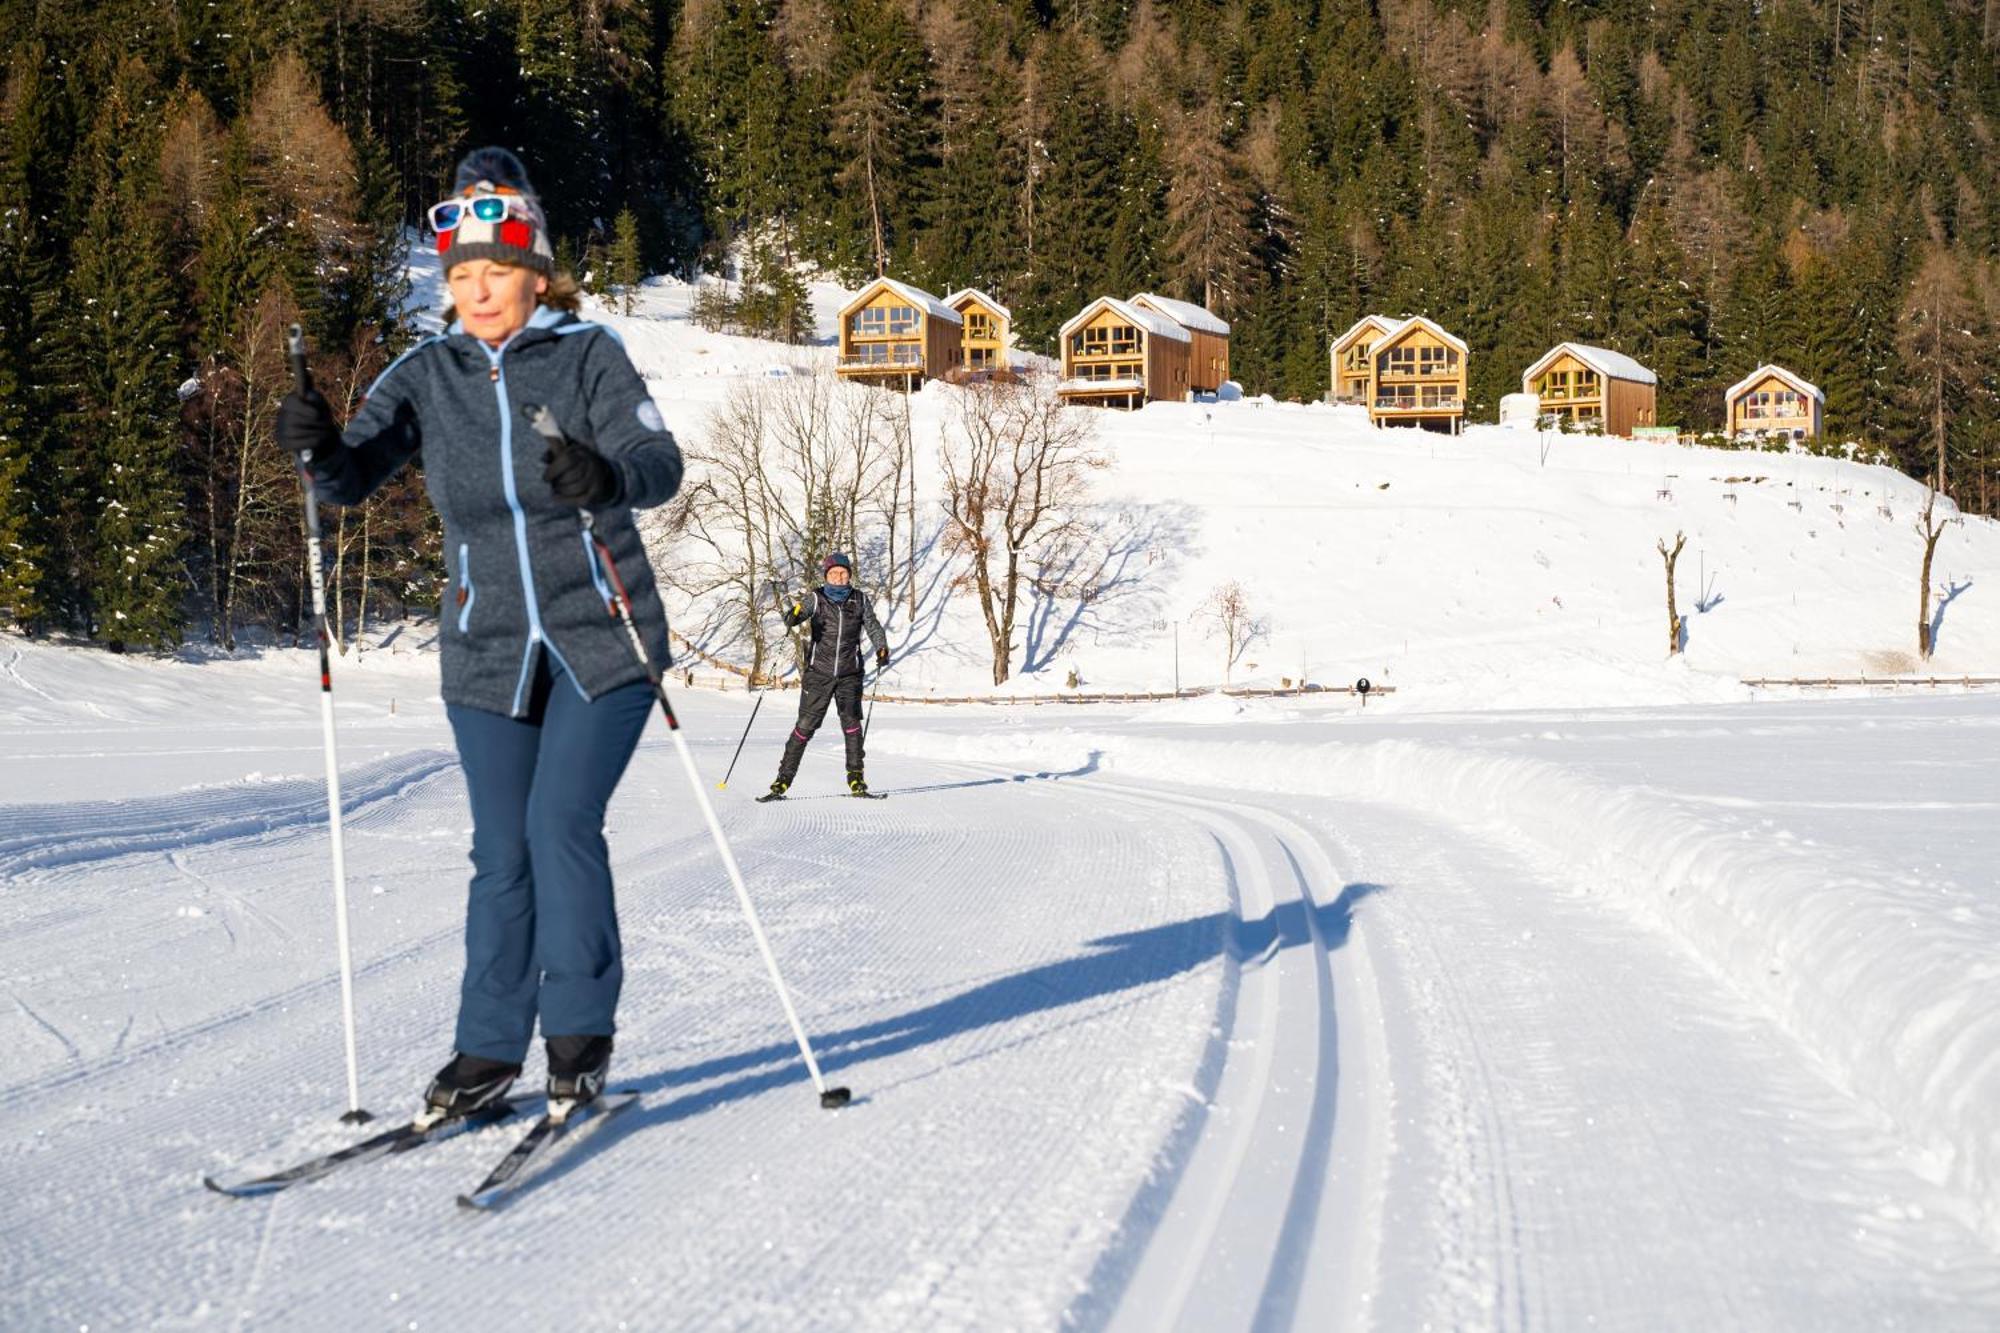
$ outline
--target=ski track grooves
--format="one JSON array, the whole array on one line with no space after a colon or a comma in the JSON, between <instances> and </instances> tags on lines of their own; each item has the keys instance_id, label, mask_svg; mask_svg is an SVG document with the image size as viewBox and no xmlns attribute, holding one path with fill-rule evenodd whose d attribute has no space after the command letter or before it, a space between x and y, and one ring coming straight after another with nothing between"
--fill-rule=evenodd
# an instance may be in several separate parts
<instances>
[{"instance_id":1,"label":"ski track grooves","mask_svg":"<svg viewBox=\"0 0 2000 1333\"><path fill-rule=\"evenodd\" d=\"M71 866L164 849L181 849L256 834L268 834L325 824L326 788L323 776L263 784L236 784L141 800L73 802L0 806L0 883L29 871ZM342 770L343 813L348 819L375 803L395 800L425 781L457 768L457 759L450 751L434 749L409 752Z\"/></svg>"},{"instance_id":2,"label":"ski track grooves","mask_svg":"<svg viewBox=\"0 0 2000 1333\"><path fill-rule=\"evenodd\" d=\"M1292 1328L1303 1309L1319 1327L1354 1327L1365 1320L1363 1294L1378 1220L1357 1216L1352 1181L1342 1181L1340 1218L1327 1227L1335 1153L1353 1155L1363 1176L1380 1171L1377 1125L1345 1125L1337 1142L1343 1050L1354 1051L1357 1082L1373 1075L1363 1031L1373 1022L1372 985L1347 929L1355 900L1374 886L1345 884L1317 836L1275 812L1099 779L1090 789L1128 802L1192 812L1214 840L1229 890L1228 979L1216 1019L1219 1068L1204 1058L1195 1089L1205 1101L1163 1147L1161 1171L1128 1209L1125 1245L1110 1250L1093 1281L1118 1285L1084 1306L1110 1303L1108 1327L1118 1330L1247 1326L1260 1329ZM1358 974L1354 1036L1342 1044L1332 952ZM1368 1099L1349 1095L1346 1114L1365 1121ZM1281 1211L1268 1206L1272 1196L1286 1200ZM1125 1257L1123 1275L1109 1270Z\"/></svg>"}]
</instances>

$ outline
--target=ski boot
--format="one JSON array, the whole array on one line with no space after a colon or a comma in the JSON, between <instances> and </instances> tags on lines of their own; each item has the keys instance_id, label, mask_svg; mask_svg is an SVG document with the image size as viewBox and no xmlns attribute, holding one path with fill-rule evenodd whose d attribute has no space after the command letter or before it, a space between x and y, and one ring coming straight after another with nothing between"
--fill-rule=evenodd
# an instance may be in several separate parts
<instances>
[{"instance_id":1,"label":"ski boot","mask_svg":"<svg viewBox=\"0 0 2000 1333\"><path fill-rule=\"evenodd\" d=\"M452 1059L432 1080L425 1094L425 1105L416 1120L425 1129L448 1119L465 1118L496 1110L504 1104L505 1094L521 1071L520 1065L460 1053L456 1053Z\"/></svg>"},{"instance_id":2,"label":"ski boot","mask_svg":"<svg viewBox=\"0 0 2000 1333\"><path fill-rule=\"evenodd\" d=\"M547 1094L553 1115L558 1103L568 1103L563 1113L594 1100L603 1090L607 1080L613 1045L612 1037L604 1035L550 1036L546 1042L548 1065Z\"/></svg>"},{"instance_id":3,"label":"ski boot","mask_svg":"<svg viewBox=\"0 0 2000 1333\"><path fill-rule=\"evenodd\" d=\"M785 780L781 778L773 781L767 793L754 799L760 802L770 802L784 799L790 784Z\"/></svg>"},{"instance_id":4,"label":"ski boot","mask_svg":"<svg viewBox=\"0 0 2000 1333\"><path fill-rule=\"evenodd\" d=\"M847 780L850 794L859 797L867 797L869 793L863 770L856 769L847 771Z\"/></svg>"}]
</instances>

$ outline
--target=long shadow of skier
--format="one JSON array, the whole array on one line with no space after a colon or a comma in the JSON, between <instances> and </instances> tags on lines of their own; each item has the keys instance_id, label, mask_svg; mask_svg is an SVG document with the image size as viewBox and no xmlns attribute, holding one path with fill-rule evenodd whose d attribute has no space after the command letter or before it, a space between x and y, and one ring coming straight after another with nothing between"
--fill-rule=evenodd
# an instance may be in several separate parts
<instances>
[{"instance_id":1,"label":"long shadow of skier","mask_svg":"<svg viewBox=\"0 0 2000 1333\"><path fill-rule=\"evenodd\" d=\"M1185 973L1226 953L1253 967L1278 951L1311 943L1315 924L1329 951L1340 949L1348 938L1354 904L1387 886L1352 882L1317 910L1310 925L1304 904L1294 901L1251 921L1233 912L1217 912L1087 941L1087 952L984 982L958 994L892 1017L813 1036L815 1052L830 1083L839 1071L1041 1013L1123 994ZM795 1044L785 1041L635 1078L614 1080L615 1086L652 1094L679 1086L727 1080L666 1101L643 1103L550 1168L537 1185L567 1174L628 1133L692 1118L711 1110L809 1079ZM988 1047L959 1058L956 1064L984 1058L996 1048ZM1021 1035L1011 1046L1040 1039L1045 1029ZM869 1100L863 1087L854 1105Z\"/></svg>"},{"instance_id":2,"label":"long shadow of skier","mask_svg":"<svg viewBox=\"0 0 2000 1333\"><path fill-rule=\"evenodd\" d=\"M888 1019L814 1036L815 1053L830 1084L840 1070L1039 1013L1127 992L1185 973L1227 952L1241 963L1260 965L1280 950L1310 943L1313 935L1303 903L1294 901L1251 921L1230 910L1087 941L1088 952L985 982L944 1000ZM534 1189L565 1176L632 1132L693 1118L715 1108L808 1080L794 1044L783 1042L617 1083L645 1094L736 1074L725 1082L658 1104L642 1103L555 1163L529 1187ZM1354 906L1387 886L1355 881L1314 912L1316 926L1329 952L1342 948L1349 937ZM1048 1035L1044 1029L964 1057L959 1064ZM854 1105L870 1100L865 1088Z\"/></svg>"},{"instance_id":3,"label":"long shadow of skier","mask_svg":"<svg viewBox=\"0 0 2000 1333\"><path fill-rule=\"evenodd\" d=\"M1099 771L1102 751L1092 751L1085 764L1071 770L1026 772L953 782L884 789L877 794L884 796L904 796L1037 781L1057 781L1087 776ZM846 793L837 792L820 795L787 798L787 802L822 800L853 799Z\"/></svg>"}]
</instances>

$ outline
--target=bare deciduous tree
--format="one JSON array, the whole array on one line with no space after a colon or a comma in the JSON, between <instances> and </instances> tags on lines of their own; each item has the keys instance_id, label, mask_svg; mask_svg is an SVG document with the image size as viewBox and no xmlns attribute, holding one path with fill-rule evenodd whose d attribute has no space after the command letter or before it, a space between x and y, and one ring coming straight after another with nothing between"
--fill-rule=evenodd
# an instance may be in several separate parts
<instances>
[{"instance_id":1,"label":"bare deciduous tree","mask_svg":"<svg viewBox=\"0 0 2000 1333\"><path fill-rule=\"evenodd\" d=\"M1231 580L1214 588L1201 610L1213 622L1223 637L1226 651L1224 681L1229 684L1234 666L1251 644L1267 636L1269 622L1253 613L1246 591L1238 581Z\"/></svg>"},{"instance_id":2,"label":"bare deciduous tree","mask_svg":"<svg viewBox=\"0 0 2000 1333\"><path fill-rule=\"evenodd\" d=\"M1934 515L1938 491L1934 486L1926 486L1925 503L1915 524L1924 544L1920 575L1920 609L1917 630L1919 657L1926 662L1930 659L1935 649L1931 620L1931 578L1935 549L1941 537L1945 520Z\"/></svg>"},{"instance_id":3,"label":"bare deciduous tree","mask_svg":"<svg viewBox=\"0 0 2000 1333\"><path fill-rule=\"evenodd\" d=\"M1656 544L1665 564L1667 609L1669 624L1669 658L1681 651L1683 622L1677 610L1677 598L1675 582L1675 568L1678 557L1685 545L1685 534L1677 531L1675 543L1670 551L1663 538Z\"/></svg>"},{"instance_id":4,"label":"bare deciduous tree","mask_svg":"<svg viewBox=\"0 0 2000 1333\"><path fill-rule=\"evenodd\" d=\"M895 477L896 411L887 392L843 385L829 374L739 385L713 415L700 445L689 449L691 484L665 518L671 535L691 537L698 555L672 563L674 585L711 608L702 633L749 649L752 682L767 673L777 640L766 618L772 607L766 586L773 582L795 587L816 577L821 559L831 549L855 550ZM888 514L893 524L894 499L888 500Z\"/></svg>"},{"instance_id":5,"label":"bare deciduous tree","mask_svg":"<svg viewBox=\"0 0 2000 1333\"><path fill-rule=\"evenodd\" d=\"M973 588L988 630L995 685L1009 679L1016 619L1022 589L1036 567L1056 564L1058 548L1082 535L1075 511L1086 491L1089 472L1103 463L1089 452L1094 427L1089 414L1062 406L1050 385L1023 381L989 381L966 387L954 429L948 429L940 453L945 492L947 548L967 563L956 584Z\"/></svg>"}]
</instances>

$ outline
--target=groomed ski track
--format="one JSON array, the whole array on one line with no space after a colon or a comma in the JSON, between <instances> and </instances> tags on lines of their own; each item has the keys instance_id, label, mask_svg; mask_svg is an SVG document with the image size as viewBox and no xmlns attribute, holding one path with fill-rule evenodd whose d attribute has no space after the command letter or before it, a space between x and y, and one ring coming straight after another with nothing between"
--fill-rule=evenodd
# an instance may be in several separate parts
<instances>
[{"instance_id":1,"label":"groomed ski track","mask_svg":"<svg viewBox=\"0 0 2000 1333\"><path fill-rule=\"evenodd\" d=\"M359 1135L344 1127L323 850L306 782L205 788L171 840L172 802L41 804L15 785L0 812L0 947L14 1057L0 1081L0 1161L11 1195L0 1326L461 1328L468 1310L498 1310L508 1326L747 1328L1987 1328L2000 1310L2000 1265L1962 1220L1963 1204L1909 1172L1903 1147L1782 1031L1675 942L1616 913L1500 837L1429 811L1142 781L1086 762L1064 772L880 754L870 773L889 803L844 800L822 754L788 801L758 808L742 775L720 807L829 1078L855 1088L847 1111L820 1111L669 750L657 735L644 746L610 814L628 961L615 1083L645 1097L494 1216L464 1217L451 1203L505 1151L521 1120L255 1202L207 1196L200 1175L275 1167ZM445 1050L458 972L466 818L457 768L425 746L359 766L348 804L366 1103L381 1116L405 1114ZM718 724L698 750L714 772L734 729Z\"/></svg>"}]
</instances>

